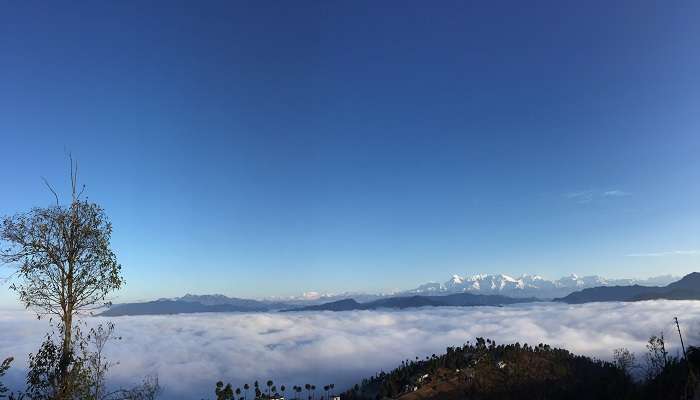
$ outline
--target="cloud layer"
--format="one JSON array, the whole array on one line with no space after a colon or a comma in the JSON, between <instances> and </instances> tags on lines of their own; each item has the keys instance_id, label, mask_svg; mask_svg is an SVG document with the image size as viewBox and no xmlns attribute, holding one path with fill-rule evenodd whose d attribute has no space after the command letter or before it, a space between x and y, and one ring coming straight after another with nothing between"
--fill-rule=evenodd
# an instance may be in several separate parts
<instances>
[{"instance_id":1,"label":"cloud layer","mask_svg":"<svg viewBox=\"0 0 700 400\"><path fill-rule=\"evenodd\" d=\"M213 385L219 378L238 386L258 380L272 379L279 385L314 383L318 386L334 382L340 389L378 371L394 368L401 360L443 352L447 346L459 345L478 336L494 338L499 342L547 343L599 358L609 358L614 348L624 346L641 353L648 337L663 330L669 339L672 352L677 348L677 337L673 335L672 316L679 316L689 343L700 343L700 301L649 301L634 303L603 303L580 305L544 303L499 307L455 308L427 308L399 311L360 311L336 313L208 314L121 317L112 319L123 339L109 347L110 358L121 363L112 369L109 379L115 385L132 386L147 374L157 373L165 390L164 397L175 399L213 398ZM9 377L11 385L21 383L27 353L36 350L47 324L22 311L0 311L0 357L13 354L17 360ZM90 318L91 325L104 319Z\"/></svg>"},{"instance_id":2,"label":"cloud layer","mask_svg":"<svg viewBox=\"0 0 700 400\"><path fill-rule=\"evenodd\" d=\"M631 194L627 192L620 190L615 189L613 190L608 190L604 191L596 190L587 190L572 192L565 193L563 196L569 199L581 204L590 203L594 201L599 200L610 198L614 198L630 196Z\"/></svg>"}]
</instances>

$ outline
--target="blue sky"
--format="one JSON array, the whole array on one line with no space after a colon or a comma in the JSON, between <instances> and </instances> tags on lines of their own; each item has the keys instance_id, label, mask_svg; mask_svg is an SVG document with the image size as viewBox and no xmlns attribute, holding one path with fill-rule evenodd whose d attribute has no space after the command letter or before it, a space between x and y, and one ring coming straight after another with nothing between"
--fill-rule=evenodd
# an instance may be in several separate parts
<instances>
[{"instance_id":1,"label":"blue sky","mask_svg":"<svg viewBox=\"0 0 700 400\"><path fill-rule=\"evenodd\" d=\"M541 2L535 5L518 2L362 2L170 2L116 2L112 5L17 2L5 5L0 20L0 181L0 214L9 214L52 202L40 176L66 189L69 150L79 162L89 197L105 207L114 224L113 245L124 268L127 284L118 299L127 300L212 292L241 296L289 295L311 290L334 291L409 288L428 280L445 280L453 273L537 273L553 278L574 272L624 278L697 271L700 258L700 51L700 2ZM14 296L1 289L0 302L14 303Z\"/></svg>"}]
</instances>

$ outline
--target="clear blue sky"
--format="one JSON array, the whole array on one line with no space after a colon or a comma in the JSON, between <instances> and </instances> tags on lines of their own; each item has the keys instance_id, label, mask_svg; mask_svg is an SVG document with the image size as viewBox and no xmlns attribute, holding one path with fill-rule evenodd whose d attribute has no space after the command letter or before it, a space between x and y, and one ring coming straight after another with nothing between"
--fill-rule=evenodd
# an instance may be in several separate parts
<instances>
[{"instance_id":1,"label":"clear blue sky","mask_svg":"<svg viewBox=\"0 0 700 400\"><path fill-rule=\"evenodd\" d=\"M428 280L445 280L453 273L537 273L554 278L574 272L615 277L678 274L700 269L700 138L700 3L632 1L471 2L377 1L259 2L130 2L65 4L27 1L6 3L0 16L0 215L51 203L40 177L67 188L67 149L79 160L90 198L104 205L114 224L113 244L128 279L120 300L215 292L240 296L288 295L310 290L375 290L411 287ZM14 302L14 296L2 289L0 302Z\"/></svg>"}]
</instances>

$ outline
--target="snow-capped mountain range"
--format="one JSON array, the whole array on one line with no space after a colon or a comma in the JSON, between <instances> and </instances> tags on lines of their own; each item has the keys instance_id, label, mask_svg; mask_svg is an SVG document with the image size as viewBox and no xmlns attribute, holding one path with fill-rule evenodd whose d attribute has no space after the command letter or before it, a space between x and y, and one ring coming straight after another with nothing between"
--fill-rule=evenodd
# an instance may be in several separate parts
<instances>
[{"instance_id":1,"label":"snow-capped mountain range","mask_svg":"<svg viewBox=\"0 0 700 400\"><path fill-rule=\"evenodd\" d=\"M666 275L643 279L610 279L598 276L579 276L574 274L554 280L550 280L537 275L526 274L515 277L504 274L478 274L468 276L454 275L444 283L428 282L410 290L394 290L382 293L369 293L355 292L333 293L307 292L300 296L280 297L272 297L255 300L228 297L223 295L187 295L177 298L159 300L169 300L191 302L196 302L209 306L232 305L243 307L250 307L263 305L280 309L298 305L321 304L346 299L353 299L360 302L368 302L383 298L416 295L442 295L462 293L501 295L516 298L534 297L544 300L563 297L580 290L603 286L627 286L631 285L652 286L663 286L681 279L675 276Z\"/></svg>"},{"instance_id":2,"label":"snow-capped mountain range","mask_svg":"<svg viewBox=\"0 0 700 400\"><path fill-rule=\"evenodd\" d=\"M512 304L540 300L551 300L555 298L568 303L581 303L591 301L609 301L611 297L617 301L634 301L659 298L674 299L700 299L700 294L697 290L700 273L687 274L682 280L670 275L644 279L607 279L597 276L582 276L572 275L556 280L548 280L540 276L528 275L513 277L504 274L492 275L474 275L467 277L455 275L445 283L426 283L412 290L378 294L345 293L337 294L306 293L296 297L257 300L232 297L219 294L209 295L187 295L177 298L164 298L154 301L118 304L102 312L105 316L174 314L184 313L229 312L321 311L368 310L382 308L402 308L432 306L464 306ZM654 286L646 289L638 286ZM575 292L572 298L564 298ZM591 291L581 290L598 287ZM473 295L499 295L495 296L477 296Z\"/></svg>"},{"instance_id":3,"label":"snow-capped mountain range","mask_svg":"<svg viewBox=\"0 0 700 400\"><path fill-rule=\"evenodd\" d=\"M513 297L537 297L543 299L562 297L579 290L601 286L621 286L626 285L663 286L680 279L671 275L667 275L644 279L608 279L598 276L579 276L574 274L555 280L549 280L537 275L523 275L516 277L500 274L494 275L478 274L470 276L453 275L451 279L444 283L430 282L403 293L408 294L447 294L467 292L477 294L498 294Z\"/></svg>"},{"instance_id":4,"label":"snow-capped mountain range","mask_svg":"<svg viewBox=\"0 0 700 400\"><path fill-rule=\"evenodd\" d=\"M579 276L574 274L554 280L550 280L537 275L526 274L515 277L504 274L478 274L474 275L454 275L444 283L434 282L428 282L410 290L393 290L380 293L347 292L343 293L308 292L298 296L266 298L267 301L285 302L291 304L319 304L351 298L361 302L365 302L387 297L397 297L411 295L436 295L461 293L484 294L495 294L518 298L535 297L543 300L563 297L573 292L589 288L603 286L626 286L630 285L653 286L663 286L681 279L675 276L666 275L642 279L611 279L598 276Z\"/></svg>"}]
</instances>

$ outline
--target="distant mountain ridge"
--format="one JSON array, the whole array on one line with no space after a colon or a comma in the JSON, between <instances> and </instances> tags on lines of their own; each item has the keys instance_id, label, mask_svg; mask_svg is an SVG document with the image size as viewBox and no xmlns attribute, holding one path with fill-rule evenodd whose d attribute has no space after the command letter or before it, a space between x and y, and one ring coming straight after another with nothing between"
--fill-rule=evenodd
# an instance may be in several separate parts
<instances>
[{"instance_id":1,"label":"distant mountain ridge","mask_svg":"<svg viewBox=\"0 0 700 400\"><path fill-rule=\"evenodd\" d=\"M478 274L466 277L455 275L449 280L442 284L435 282L427 283L401 294L419 294L430 295L460 293L489 294L498 294L516 298L525 297L536 297L544 299L562 297L579 290L603 286L616 286L629 285L652 286L666 285L680 278L668 275L644 279L609 279L598 276L579 276L574 274L555 280L549 280L537 275L526 274L516 277L503 274Z\"/></svg>"},{"instance_id":2,"label":"distant mountain ridge","mask_svg":"<svg viewBox=\"0 0 700 400\"><path fill-rule=\"evenodd\" d=\"M381 298L414 295L439 295L461 293L486 294L499 294L511 297L535 297L543 299L551 299L564 296L570 293L590 287L623 285L664 286L681 278L670 274L643 279L626 278L618 279L611 279L595 275L583 276L573 274L554 280L545 279L539 275L525 274L515 277L505 274L476 274L465 276L455 274L448 280L443 283L429 282L409 290L396 290L389 292L374 294L359 292L330 293L308 292L300 296L281 298L274 297L270 300L303 305L308 304L319 304L352 298L360 302L367 302Z\"/></svg>"},{"instance_id":3,"label":"distant mountain ridge","mask_svg":"<svg viewBox=\"0 0 700 400\"><path fill-rule=\"evenodd\" d=\"M136 303L116 304L99 314L105 316L147 315L191 313L226 312L263 312L324 310L337 311L394 308L398 309L427 306L459 306L502 305L553 299L557 301L576 303L599 301L633 301L658 298L673 299L700 299L700 273L691 273L679 281L660 286L642 286L654 282L665 282L675 280L670 275L642 280L626 279L608 280L596 276L580 277L573 275L552 282L536 275L525 275L515 278L505 275L475 275L466 279L457 275L444 284L430 283L408 291L376 295L364 294L318 295L304 300L292 298L284 301L274 300L258 300L229 297L220 294L206 295L187 294L181 297ZM635 284L625 286L619 283L631 283ZM553 295L561 292L560 296Z\"/></svg>"},{"instance_id":4,"label":"distant mountain ridge","mask_svg":"<svg viewBox=\"0 0 700 400\"><path fill-rule=\"evenodd\" d=\"M230 297L221 294L205 295L197 295L187 294L181 297L172 300L193 303L198 303L207 306L232 306L240 308L249 308L258 309L262 308L267 309L279 309L288 307L289 303L280 301L258 300Z\"/></svg>"},{"instance_id":5,"label":"distant mountain ridge","mask_svg":"<svg viewBox=\"0 0 700 400\"><path fill-rule=\"evenodd\" d=\"M172 299L162 299L148 302L116 304L101 313L101 316L153 315L161 315L191 313L228 312L265 312L276 311L293 306L287 303L258 301L247 299L231 298L221 295L204 295L200 296L188 294L180 298Z\"/></svg>"},{"instance_id":6,"label":"distant mountain ridge","mask_svg":"<svg viewBox=\"0 0 700 400\"><path fill-rule=\"evenodd\" d=\"M639 285L623 286L616 286L588 288L554 300L571 304L578 304L591 302L614 301L637 301L658 299L681 300L700 300L700 273L694 272L685 276L681 279L665 286L643 286Z\"/></svg>"},{"instance_id":7,"label":"distant mountain ridge","mask_svg":"<svg viewBox=\"0 0 700 400\"><path fill-rule=\"evenodd\" d=\"M503 305L538 301L538 299L532 298L514 298L498 295L484 295L465 293L431 296L416 295L404 297L389 297L364 303L360 303L352 299L346 299L328 303L308 306L285 310L289 312L294 311L339 311L389 309L401 309L432 306L430 307L438 307L453 306L460 307L483 306L498 306Z\"/></svg>"}]
</instances>

